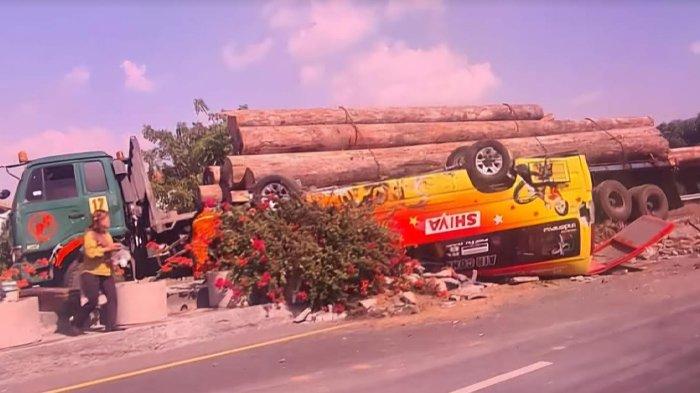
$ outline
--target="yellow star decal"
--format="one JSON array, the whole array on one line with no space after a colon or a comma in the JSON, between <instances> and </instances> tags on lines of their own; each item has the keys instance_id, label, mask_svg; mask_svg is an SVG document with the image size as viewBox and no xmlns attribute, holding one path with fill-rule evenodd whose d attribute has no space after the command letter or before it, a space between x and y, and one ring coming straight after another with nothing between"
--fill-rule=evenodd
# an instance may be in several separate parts
<instances>
[{"instance_id":1,"label":"yellow star decal","mask_svg":"<svg viewBox=\"0 0 700 393\"><path fill-rule=\"evenodd\" d=\"M410 225L414 226L414 227L418 226L418 218L414 216L415 217L410 217L409 221Z\"/></svg>"}]
</instances>

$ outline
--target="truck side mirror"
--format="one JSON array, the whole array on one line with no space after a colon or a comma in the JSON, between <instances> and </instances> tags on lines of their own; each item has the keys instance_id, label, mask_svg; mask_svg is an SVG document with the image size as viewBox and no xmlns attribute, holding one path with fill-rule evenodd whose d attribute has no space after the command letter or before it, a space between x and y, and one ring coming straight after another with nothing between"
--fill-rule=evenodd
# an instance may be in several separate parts
<instances>
[{"instance_id":1,"label":"truck side mirror","mask_svg":"<svg viewBox=\"0 0 700 393\"><path fill-rule=\"evenodd\" d=\"M0 190L0 200L2 200L6 199L10 196L11 192L9 190L5 189L4 188L1 192Z\"/></svg>"}]
</instances>

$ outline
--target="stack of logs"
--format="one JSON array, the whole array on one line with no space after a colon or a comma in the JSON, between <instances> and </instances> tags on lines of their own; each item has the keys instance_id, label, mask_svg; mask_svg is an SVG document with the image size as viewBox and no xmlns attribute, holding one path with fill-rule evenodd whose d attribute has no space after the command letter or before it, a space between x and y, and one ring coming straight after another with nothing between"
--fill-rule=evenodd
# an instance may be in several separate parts
<instances>
[{"instance_id":1,"label":"stack of logs","mask_svg":"<svg viewBox=\"0 0 700 393\"><path fill-rule=\"evenodd\" d=\"M626 160L663 159L668 157L668 143L654 126L653 118L641 117L571 120L555 120L550 116L546 117L539 105L502 105L440 107L362 108L271 110L245 110L225 111L235 155L228 157L222 167L209 167L205 174L205 184L215 185L201 192L224 198L231 190L248 188L257 180L269 175L280 175L297 181L304 187L322 187L406 176L443 169L450 153L455 149L481 139L498 139L510 150L514 157L558 154L576 152L585 154L590 163L618 163Z\"/></svg>"}]
</instances>

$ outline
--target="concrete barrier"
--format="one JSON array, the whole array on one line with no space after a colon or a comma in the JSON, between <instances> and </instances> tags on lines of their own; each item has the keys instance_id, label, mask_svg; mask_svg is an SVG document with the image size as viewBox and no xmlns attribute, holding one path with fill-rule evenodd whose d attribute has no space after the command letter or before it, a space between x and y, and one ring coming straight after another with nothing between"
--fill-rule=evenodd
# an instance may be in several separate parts
<instances>
[{"instance_id":1,"label":"concrete barrier","mask_svg":"<svg viewBox=\"0 0 700 393\"><path fill-rule=\"evenodd\" d=\"M40 320L39 307L38 299L35 297L27 297L14 302L6 301L0 302L0 343L0 349L32 343L40 340L42 327Z\"/></svg>"},{"instance_id":2,"label":"concrete barrier","mask_svg":"<svg viewBox=\"0 0 700 393\"><path fill-rule=\"evenodd\" d=\"M228 308L232 298L232 291L226 288L216 288L216 282L218 278L227 279L229 271L211 271L206 273L206 279L209 301L209 307L216 308Z\"/></svg>"},{"instance_id":3,"label":"concrete barrier","mask_svg":"<svg viewBox=\"0 0 700 393\"><path fill-rule=\"evenodd\" d=\"M168 314L167 297L167 286L164 280L150 282L142 281L130 281L117 283L117 299L118 303L117 312L117 325L129 325L158 322L166 319Z\"/></svg>"}]
</instances>

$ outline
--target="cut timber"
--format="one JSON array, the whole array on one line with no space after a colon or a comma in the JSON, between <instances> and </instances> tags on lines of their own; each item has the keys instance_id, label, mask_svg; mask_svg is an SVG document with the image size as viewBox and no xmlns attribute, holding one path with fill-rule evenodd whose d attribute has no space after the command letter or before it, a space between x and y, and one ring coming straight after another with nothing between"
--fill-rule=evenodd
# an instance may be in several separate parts
<instances>
[{"instance_id":1,"label":"cut timber","mask_svg":"<svg viewBox=\"0 0 700 393\"><path fill-rule=\"evenodd\" d=\"M448 156L455 148L470 144L457 142L381 149L238 156L228 156L222 169L222 183L227 182L232 185L232 180L223 176L227 173L239 178L241 170L249 170L257 180L268 175L282 175L301 182L304 187L314 186L319 187L385 179L411 175L443 169ZM554 135L535 138L531 137L504 139L500 140L516 157L550 155L575 152L585 154L589 163L611 163L634 159L665 158L668 153L668 143L655 128L651 127L634 128Z\"/></svg>"},{"instance_id":2,"label":"cut timber","mask_svg":"<svg viewBox=\"0 0 700 393\"><path fill-rule=\"evenodd\" d=\"M217 184L212 185L207 185L199 186L198 189L197 201L205 204L210 203L218 203L222 201L224 197L222 187Z\"/></svg>"},{"instance_id":3,"label":"cut timber","mask_svg":"<svg viewBox=\"0 0 700 393\"><path fill-rule=\"evenodd\" d=\"M653 119L646 117L632 117L630 118L588 119L578 121L568 120L500 121L407 123L310 125L288 126L265 126L230 128L232 139L237 146L236 150L242 155L367 149L480 140L481 139L498 139L537 136L650 126L654 125Z\"/></svg>"},{"instance_id":4,"label":"cut timber","mask_svg":"<svg viewBox=\"0 0 700 393\"><path fill-rule=\"evenodd\" d=\"M224 115L233 117L238 127L253 126L308 125L315 124L366 124L389 123L422 122L477 121L500 120L540 120L544 115L543 110L539 105L526 104L522 105L494 104L492 105L468 106L401 107L347 108L342 107L332 108L241 110L223 111Z\"/></svg>"},{"instance_id":5,"label":"cut timber","mask_svg":"<svg viewBox=\"0 0 700 393\"><path fill-rule=\"evenodd\" d=\"M220 166L208 166L205 170L203 174L203 184L208 185L219 184L220 180Z\"/></svg>"},{"instance_id":6,"label":"cut timber","mask_svg":"<svg viewBox=\"0 0 700 393\"><path fill-rule=\"evenodd\" d=\"M669 155L669 160L675 165L680 167L700 164L700 146L692 146L694 147L675 148L670 150Z\"/></svg>"}]
</instances>

